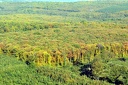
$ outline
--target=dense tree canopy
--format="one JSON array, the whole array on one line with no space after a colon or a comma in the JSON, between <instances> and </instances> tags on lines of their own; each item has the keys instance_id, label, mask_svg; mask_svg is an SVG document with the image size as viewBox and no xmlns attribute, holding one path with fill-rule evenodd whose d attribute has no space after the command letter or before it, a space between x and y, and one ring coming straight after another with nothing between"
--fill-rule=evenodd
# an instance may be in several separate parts
<instances>
[{"instance_id":1,"label":"dense tree canopy","mask_svg":"<svg viewBox=\"0 0 128 85\"><path fill-rule=\"evenodd\" d=\"M86 2L26 2L0 2L0 64L0 75L0 85L9 84L27 84L25 85L34 84L41 84L54 85L58 84L69 85L95 85L93 84L100 85L121 84L128 85L128 23L128 2L126 1L119 2L115 1L111 2L107 1L99 1L91 2Z\"/></svg>"}]
</instances>

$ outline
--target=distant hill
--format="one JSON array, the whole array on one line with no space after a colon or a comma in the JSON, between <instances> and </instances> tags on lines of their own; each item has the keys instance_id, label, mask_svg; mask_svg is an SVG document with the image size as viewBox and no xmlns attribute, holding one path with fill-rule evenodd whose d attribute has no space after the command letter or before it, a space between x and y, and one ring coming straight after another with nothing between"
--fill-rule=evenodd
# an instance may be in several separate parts
<instances>
[{"instance_id":1,"label":"distant hill","mask_svg":"<svg viewBox=\"0 0 128 85\"><path fill-rule=\"evenodd\" d=\"M37 14L55 16L69 17L82 19L91 20L91 21L94 20L117 20L124 19L128 18L128 1L118 1L114 0L112 3L111 0L107 1L103 0L98 0L94 2L74 2L70 3L56 2L48 2L50 3L44 2L32 2L34 1L49 1L47 0L21 0L23 1L20 3L0 3L0 15L11 14ZM22 1L20 0L1 0L4 1L17 2ZM27 2L23 3L21 3L25 1ZM53 0L56 1L60 1L58 0ZM26 3L29 1L30 3ZM68 0L64 0L66 1Z\"/></svg>"}]
</instances>

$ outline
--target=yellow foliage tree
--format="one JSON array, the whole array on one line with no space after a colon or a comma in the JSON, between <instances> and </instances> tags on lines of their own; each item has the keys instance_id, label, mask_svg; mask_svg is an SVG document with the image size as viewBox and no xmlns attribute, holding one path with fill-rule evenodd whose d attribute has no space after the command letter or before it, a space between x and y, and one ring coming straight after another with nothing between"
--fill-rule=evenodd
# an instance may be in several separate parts
<instances>
[{"instance_id":1,"label":"yellow foliage tree","mask_svg":"<svg viewBox=\"0 0 128 85\"><path fill-rule=\"evenodd\" d=\"M42 50L41 50L37 52L35 61L34 61L37 65L38 66L47 65L45 64L51 65L51 59L52 59L50 54L46 51Z\"/></svg>"}]
</instances>

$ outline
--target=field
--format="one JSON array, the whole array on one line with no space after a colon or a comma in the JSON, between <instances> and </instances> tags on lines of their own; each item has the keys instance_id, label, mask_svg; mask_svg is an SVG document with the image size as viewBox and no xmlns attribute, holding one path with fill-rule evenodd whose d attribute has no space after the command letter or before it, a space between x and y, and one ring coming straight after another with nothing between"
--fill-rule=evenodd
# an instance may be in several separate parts
<instances>
[{"instance_id":1,"label":"field","mask_svg":"<svg viewBox=\"0 0 128 85\"><path fill-rule=\"evenodd\" d=\"M115 1L111 2L105 1L86 1L84 2L79 2L0 2L0 85L53 85L115 85L128 85L128 6L128 1Z\"/></svg>"}]
</instances>

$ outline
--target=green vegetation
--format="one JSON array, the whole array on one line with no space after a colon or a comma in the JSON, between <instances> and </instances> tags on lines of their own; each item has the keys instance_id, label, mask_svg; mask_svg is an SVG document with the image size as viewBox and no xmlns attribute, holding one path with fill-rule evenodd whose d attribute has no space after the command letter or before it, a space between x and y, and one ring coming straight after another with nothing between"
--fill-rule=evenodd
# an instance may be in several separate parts
<instances>
[{"instance_id":1,"label":"green vegetation","mask_svg":"<svg viewBox=\"0 0 128 85\"><path fill-rule=\"evenodd\" d=\"M13 85L17 84L24 85L60 85L103 85L117 84L128 85L128 24L128 7L127 9L128 1L122 2L113 1L112 3L104 1L96 1L94 2L72 2L68 3L64 2L14 2L4 2L0 3L0 65L0 85Z\"/></svg>"},{"instance_id":2,"label":"green vegetation","mask_svg":"<svg viewBox=\"0 0 128 85\"><path fill-rule=\"evenodd\" d=\"M101 82L98 80L97 80L90 81L90 79L85 76L79 76L79 70L78 72L79 68L77 67L56 67L46 66L40 67L28 66L24 63L15 59L15 58L7 56L1 55L0 56L0 69L1 67L0 71L1 75L0 76L0 84L3 85L11 85L18 84L23 85L21 84L31 85L29 84L34 85L52 85L50 84L55 85L63 85L61 84L65 85L69 84L72 85L76 84L78 85L85 84L87 85L94 84L94 81L95 81L95 84L99 85L100 84L109 85L108 83L103 81Z\"/></svg>"}]
</instances>

